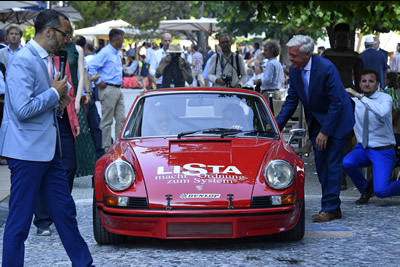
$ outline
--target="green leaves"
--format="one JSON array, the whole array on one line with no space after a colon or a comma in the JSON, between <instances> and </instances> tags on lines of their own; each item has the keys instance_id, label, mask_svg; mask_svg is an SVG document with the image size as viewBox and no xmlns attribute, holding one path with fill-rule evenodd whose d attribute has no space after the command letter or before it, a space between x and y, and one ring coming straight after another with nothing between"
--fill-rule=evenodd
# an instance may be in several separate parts
<instances>
[{"instance_id":1,"label":"green leaves","mask_svg":"<svg viewBox=\"0 0 400 267\"><path fill-rule=\"evenodd\" d=\"M85 21L75 23L77 28L93 26L98 23L114 19L123 19L141 30L158 30L159 20L196 17L216 17L220 22L219 26L223 27L224 31L236 36L266 33L267 38L276 39L283 38L287 40L294 34L307 34L315 38L326 36L326 27L331 26L339 22L346 22L359 29L364 34L400 29L400 2L396 1L70 1L69 3L80 12Z\"/></svg>"}]
</instances>

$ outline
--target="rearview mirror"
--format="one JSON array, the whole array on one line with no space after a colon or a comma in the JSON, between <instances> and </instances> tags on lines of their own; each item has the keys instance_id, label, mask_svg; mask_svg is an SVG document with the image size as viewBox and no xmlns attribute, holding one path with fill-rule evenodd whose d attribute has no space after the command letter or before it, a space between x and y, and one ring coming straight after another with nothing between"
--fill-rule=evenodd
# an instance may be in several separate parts
<instances>
[{"instance_id":1,"label":"rearview mirror","mask_svg":"<svg viewBox=\"0 0 400 267\"><path fill-rule=\"evenodd\" d=\"M188 106L191 107L211 106L215 105L214 104L212 99L204 98L200 96L200 97L192 99L191 98L188 102Z\"/></svg>"},{"instance_id":2,"label":"rearview mirror","mask_svg":"<svg viewBox=\"0 0 400 267\"><path fill-rule=\"evenodd\" d=\"M306 134L306 130L302 128L295 128L297 129L292 129L290 130L290 134L288 140L286 141L290 144L295 140L299 140L303 138Z\"/></svg>"}]
</instances>

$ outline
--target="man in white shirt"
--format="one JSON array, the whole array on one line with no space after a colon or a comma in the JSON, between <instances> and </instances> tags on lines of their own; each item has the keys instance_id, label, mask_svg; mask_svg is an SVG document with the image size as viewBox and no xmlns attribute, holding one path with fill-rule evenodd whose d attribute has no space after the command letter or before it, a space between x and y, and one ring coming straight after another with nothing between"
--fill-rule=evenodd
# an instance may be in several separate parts
<instances>
[{"instance_id":1,"label":"man in white shirt","mask_svg":"<svg viewBox=\"0 0 400 267\"><path fill-rule=\"evenodd\" d=\"M400 43L398 43L396 49L397 51L392 60L390 66L391 71L396 72L400 72Z\"/></svg>"},{"instance_id":2,"label":"man in white shirt","mask_svg":"<svg viewBox=\"0 0 400 267\"><path fill-rule=\"evenodd\" d=\"M208 71L208 80L213 83L215 87L242 88L246 84L247 78L247 74L244 65L244 61L241 55L231 52L231 48L232 42L230 35L226 34L222 34L219 38L219 46L221 47L222 53L215 53L210 59L210 63Z\"/></svg>"},{"instance_id":3,"label":"man in white shirt","mask_svg":"<svg viewBox=\"0 0 400 267\"><path fill-rule=\"evenodd\" d=\"M353 182L362 195L356 202L356 204L366 204L374 192L377 197L382 198L398 195L400 195L400 181L390 182L391 174L396 162L395 145L392 122L392 97L388 94L378 91L379 85L379 74L374 70L370 69L366 69L361 72L360 88L362 92L361 94L351 88L346 89L355 103L355 120L354 131L358 142L355 146L354 150L347 154L343 161L343 169ZM362 174L359 169L370 166L372 164L373 174L373 181L368 182Z\"/></svg>"},{"instance_id":4,"label":"man in white shirt","mask_svg":"<svg viewBox=\"0 0 400 267\"><path fill-rule=\"evenodd\" d=\"M268 99L269 104L272 112L275 115L273 107L273 98L277 93L282 86L284 81L284 75L283 68L280 62L278 61L277 56L280 54L281 48L278 42L274 41L267 41L264 46L264 53L263 51L264 56L268 61L265 68L263 77L260 89L265 98Z\"/></svg>"},{"instance_id":5,"label":"man in white shirt","mask_svg":"<svg viewBox=\"0 0 400 267\"><path fill-rule=\"evenodd\" d=\"M151 76L155 77L157 68L158 68L162 58L166 56L169 53L165 52L168 50L169 46L172 41L172 37L170 33L164 33L161 38L162 40L163 48L158 50L154 52L151 59L149 71ZM161 89L162 80L162 76L156 80L156 83L157 89Z\"/></svg>"}]
</instances>

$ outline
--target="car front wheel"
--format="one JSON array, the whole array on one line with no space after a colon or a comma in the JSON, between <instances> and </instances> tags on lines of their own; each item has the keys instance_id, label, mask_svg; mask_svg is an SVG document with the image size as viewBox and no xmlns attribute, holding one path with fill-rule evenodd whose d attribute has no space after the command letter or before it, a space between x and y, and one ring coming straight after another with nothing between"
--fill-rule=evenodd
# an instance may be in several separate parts
<instances>
[{"instance_id":1,"label":"car front wheel","mask_svg":"<svg viewBox=\"0 0 400 267\"><path fill-rule=\"evenodd\" d=\"M299 219L296 225L291 229L287 231L280 233L276 234L275 236L277 240L288 242L301 240L304 236L305 232L305 206L304 197L303 199L303 203Z\"/></svg>"},{"instance_id":2,"label":"car front wheel","mask_svg":"<svg viewBox=\"0 0 400 267\"><path fill-rule=\"evenodd\" d=\"M97 206L97 202L95 198L95 193L93 196L93 226L94 236L97 243L102 245L105 244L117 244L121 243L125 241L127 237L125 236L115 234L108 231L104 226L101 220Z\"/></svg>"}]
</instances>

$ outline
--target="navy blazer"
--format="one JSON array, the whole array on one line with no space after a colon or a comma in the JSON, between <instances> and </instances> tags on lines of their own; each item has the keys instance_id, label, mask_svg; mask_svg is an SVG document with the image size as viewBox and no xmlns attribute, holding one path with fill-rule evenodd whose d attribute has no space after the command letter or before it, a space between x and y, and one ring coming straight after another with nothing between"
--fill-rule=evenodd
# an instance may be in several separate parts
<instances>
[{"instance_id":1,"label":"navy blazer","mask_svg":"<svg viewBox=\"0 0 400 267\"><path fill-rule=\"evenodd\" d=\"M321 133L338 138L343 138L352 130L355 123L354 112L350 97L342 84L339 72L331 61L319 56L313 55L312 60L308 93L310 100L306 98L300 68L290 68L289 76L290 80L289 85L288 94L280 112L276 120L280 130L282 130L297 108L299 99L303 104L310 136L314 133L323 132ZM319 124L311 123L314 118Z\"/></svg>"}]
</instances>

